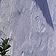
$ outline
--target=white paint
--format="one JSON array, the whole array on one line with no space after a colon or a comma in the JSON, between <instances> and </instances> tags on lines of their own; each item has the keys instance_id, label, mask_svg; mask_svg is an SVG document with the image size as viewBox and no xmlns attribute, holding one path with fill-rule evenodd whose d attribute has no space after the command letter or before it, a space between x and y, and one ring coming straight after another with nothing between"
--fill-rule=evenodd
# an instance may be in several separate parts
<instances>
[{"instance_id":1,"label":"white paint","mask_svg":"<svg viewBox=\"0 0 56 56\"><path fill-rule=\"evenodd\" d=\"M30 8L30 12L32 10L34 3L34 2L33 0Z\"/></svg>"},{"instance_id":2,"label":"white paint","mask_svg":"<svg viewBox=\"0 0 56 56\"><path fill-rule=\"evenodd\" d=\"M24 56L24 52L23 51L22 56Z\"/></svg>"},{"instance_id":3,"label":"white paint","mask_svg":"<svg viewBox=\"0 0 56 56\"><path fill-rule=\"evenodd\" d=\"M45 32L46 28L44 28L41 32L41 33Z\"/></svg>"},{"instance_id":4,"label":"white paint","mask_svg":"<svg viewBox=\"0 0 56 56\"><path fill-rule=\"evenodd\" d=\"M11 56L13 56L13 41L11 41L11 45L10 52Z\"/></svg>"},{"instance_id":5,"label":"white paint","mask_svg":"<svg viewBox=\"0 0 56 56\"><path fill-rule=\"evenodd\" d=\"M27 13L28 16L30 14L30 16L29 16L29 21L31 21L29 25L30 25L30 28L29 29L30 29L30 33L29 33L29 40L31 41L30 38L34 36L32 35L32 28L33 28L33 30L36 30L36 31L42 31L40 33L43 33L43 32L46 33L45 30L47 31L47 34L49 33L51 33L50 31L48 31L49 30L45 22L43 21L44 24L45 24L46 27L47 27L47 29L46 28L44 28L43 29L41 28L40 22L38 22L39 25L37 26L37 24L36 23L34 23L35 21L34 21L35 18L34 17L37 15L38 17L39 21L41 17L41 20L45 18L43 18L42 13L39 8L36 8L35 3L34 1L31 0L20 0L20 2L17 3L21 3L19 5L14 2L17 2L18 0L10 0L10 3L9 2L5 3L4 2L1 4L1 7L3 7L3 8L1 8L2 11L1 11L2 14L0 15L3 16L3 18L1 18L1 20L0 20L1 24L2 25L1 28L3 28L4 25L6 27L6 25L4 23L6 23L7 24L8 22L7 22L7 19L9 21L9 14L11 17L10 17L10 25L9 25L9 28L7 28L7 30L6 29L4 30L2 29L2 31L4 31L4 33L6 33L6 35L8 35L9 38L11 38L11 35L14 36L14 37L12 37L13 40L16 42L16 45L18 43L18 45L19 45L20 42L24 39L21 40L21 41L18 40L19 38L22 39L19 36L18 37L10 30L11 28L14 29L15 26L13 27L13 26L15 19L16 18L16 22L18 19L22 19L25 20L25 19L28 19L28 17L26 16L26 13ZM20 44L21 46L20 47L18 46L19 51L16 51L17 48L16 46L13 46L13 43L14 43L13 41L10 42L12 46L11 47L12 49L10 51L11 56L15 56L16 55L16 56L19 55L19 56L25 56L25 53L21 53L21 51L20 50L24 49L26 45L29 45L30 44L30 42L28 42L28 38L26 37L25 42L22 43L22 45ZM46 45L46 44L45 44L45 46L43 46L44 43L46 43L46 42L40 43L41 45L39 45L39 42L41 39L44 39L44 41L47 39L47 35L45 35L43 34L43 38L41 38L41 36L38 35L40 37L37 39L38 41L37 43L34 43L35 40L33 42L31 42L31 45L32 45L32 49L30 50L32 52L36 46L34 46L36 44L38 48L40 46L41 51L43 51ZM14 14L12 14L16 12L16 10L18 10L17 7L14 6L18 6L20 10L21 11L22 10L21 16L18 16L18 18L16 17L14 18L14 16L13 16ZM10 10L6 11L6 8L5 7L7 6L6 4L9 3L10 4L10 7L8 8ZM56 46L56 35L54 37L52 40L54 40L54 42L55 44L54 44ZM21 23L19 23L19 26L21 26L24 27L24 24L22 25ZM5 14L6 15L6 20L5 17L3 15L5 12L6 11L6 14ZM25 34L25 33L22 33L19 30L18 33L20 33L20 34ZM6 2L6 1L9 1L9 0L6 0L6 1L5 0L1 0ZM15 50L13 50L13 47L15 47L16 49ZM29 4L28 1L30 2L30 6L28 7ZM39 30L38 29L36 30L37 27L39 27ZM42 56L45 56L44 53L42 53L43 55ZM53 48L55 49L53 45L52 51L53 50ZM28 8L30 13L28 13ZM34 28L34 25L36 24L35 28ZM35 34L35 33L38 34L34 31L34 33L33 34ZM13 52L15 53L15 55L13 55ZM49 6L53 7L50 4ZM20 30L20 27L17 29ZM38 55L38 51L36 56ZM50 12L54 13L53 11ZM7 32L9 31L9 33L6 33ZM23 1L26 1L26 2L23 2ZM52 38L52 37L49 37L49 38ZM49 2L50 0L48 0ZM28 4L26 5L26 3ZM5 5L5 7L3 7ZM21 20L20 22L22 22ZM25 21L24 23L26 23ZM10 11L10 14L9 11ZM23 39L23 36L22 36ZM41 45L42 45L42 48ZM35 54L35 53L32 53ZM25 7L23 8L23 7ZM52 15L52 16L54 16ZM25 30L27 30L25 29ZM14 37L16 37L14 38ZM26 50L26 51L28 51ZM28 56L26 55L26 56ZM31 2L30 1L31 1ZM53 2L53 1L52 1ZM55 1L54 1L55 2ZM24 3L25 3L25 4ZM52 4L52 3L51 3ZM27 6L27 7L26 6ZM35 6L35 7L34 6ZM25 12L26 11L26 12ZM25 13L25 14L24 14ZM55 18L54 18L55 19ZM2 22L1 22L2 21ZM19 22L19 21L18 21ZM33 24L34 24L34 25ZM11 25L11 26L10 26ZM26 26L25 26L26 27ZM37 26L37 27L36 27ZM39 27L40 26L40 27ZM56 30L56 29L55 29ZM13 33L13 34L12 34ZM55 33L56 34L56 33ZM9 35L8 35L9 34ZM28 36L28 35L27 35ZM5 37L5 36L4 36ZM45 39L44 39L45 38ZM38 45L37 45L38 44ZM33 48L34 47L34 48ZM16 53L15 52L16 52ZM40 53L41 54L41 53ZM52 54L52 53L51 53ZM20 54L20 55L19 54ZM35 55L34 55L35 56ZM41 56L41 55L40 55ZM54 56L54 55L53 56Z\"/></svg>"},{"instance_id":6,"label":"white paint","mask_svg":"<svg viewBox=\"0 0 56 56\"><path fill-rule=\"evenodd\" d=\"M41 49L41 51L43 51L45 47L45 44Z\"/></svg>"},{"instance_id":7,"label":"white paint","mask_svg":"<svg viewBox=\"0 0 56 56\"><path fill-rule=\"evenodd\" d=\"M11 31L8 38L10 38L12 34L12 31Z\"/></svg>"},{"instance_id":8,"label":"white paint","mask_svg":"<svg viewBox=\"0 0 56 56\"><path fill-rule=\"evenodd\" d=\"M1 19L0 17L0 21L1 23Z\"/></svg>"}]
</instances>

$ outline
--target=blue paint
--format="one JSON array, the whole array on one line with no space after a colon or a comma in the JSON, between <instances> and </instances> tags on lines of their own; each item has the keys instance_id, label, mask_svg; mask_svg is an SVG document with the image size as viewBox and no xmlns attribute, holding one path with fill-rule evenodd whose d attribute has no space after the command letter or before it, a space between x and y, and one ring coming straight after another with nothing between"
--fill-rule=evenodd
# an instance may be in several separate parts
<instances>
[{"instance_id":1,"label":"blue paint","mask_svg":"<svg viewBox=\"0 0 56 56\"><path fill-rule=\"evenodd\" d=\"M49 25L54 29L52 20L49 10L47 0L33 0L35 1L37 6L39 6L42 12L44 17L45 17L46 21L48 24Z\"/></svg>"}]
</instances>

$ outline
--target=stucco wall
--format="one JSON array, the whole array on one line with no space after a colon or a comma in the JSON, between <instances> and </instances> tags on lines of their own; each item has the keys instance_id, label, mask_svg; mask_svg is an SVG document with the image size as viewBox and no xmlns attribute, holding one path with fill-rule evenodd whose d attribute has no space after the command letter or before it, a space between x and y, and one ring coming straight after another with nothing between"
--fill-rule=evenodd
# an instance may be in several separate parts
<instances>
[{"instance_id":1,"label":"stucco wall","mask_svg":"<svg viewBox=\"0 0 56 56\"><path fill-rule=\"evenodd\" d=\"M9 37L10 38L10 42L11 46L10 51L7 53L10 54L12 56L56 56L56 0L47 0L47 2L49 10L51 17L51 18L53 25L54 29L47 23L46 19L43 14L43 12L40 8L39 5L36 4L36 0L1 0L0 3L0 39L1 37L4 38L8 37L7 38ZM0 41L1 43L1 39ZM41 3L41 0L40 1Z\"/></svg>"}]
</instances>

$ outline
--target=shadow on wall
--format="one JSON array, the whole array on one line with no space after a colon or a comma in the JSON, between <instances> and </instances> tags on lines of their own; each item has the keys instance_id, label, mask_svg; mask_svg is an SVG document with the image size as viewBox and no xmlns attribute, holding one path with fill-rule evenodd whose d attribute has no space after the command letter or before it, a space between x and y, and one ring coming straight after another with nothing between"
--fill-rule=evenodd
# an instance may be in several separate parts
<instances>
[{"instance_id":1,"label":"shadow on wall","mask_svg":"<svg viewBox=\"0 0 56 56\"><path fill-rule=\"evenodd\" d=\"M52 20L49 10L47 0L33 0L36 2L36 6L40 6L38 7L40 8L42 12L44 17L45 17L46 21L48 24L49 25L53 28L54 31L54 29Z\"/></svg>"},{"instance_id":2,"label":"shadow on wall","mask_svg":"<svg viewBox=\"0 0 56 56\"><path fill-rule=\"evenodd\" d=\"M1 0L0 1L1 3Z\"/></svg>"}]
</instances>

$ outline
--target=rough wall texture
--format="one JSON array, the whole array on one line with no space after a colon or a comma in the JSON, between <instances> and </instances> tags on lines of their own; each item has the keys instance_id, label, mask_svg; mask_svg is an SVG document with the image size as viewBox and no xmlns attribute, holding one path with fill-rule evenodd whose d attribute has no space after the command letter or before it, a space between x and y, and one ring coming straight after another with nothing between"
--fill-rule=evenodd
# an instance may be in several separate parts
<instances>
[{"instance_id":1,"label":"rough wall texture","mask_svg":"<svg viewBox=\"0 0 56 56\"><path fill-rule=\"evenodd\" d=\"M36 1L38 0L0 0L0 39L1 37L4 38L8 37L7 38L9 37L10 38L10 42L11 46L10 51L7 53L10 54L12 56L56 56L56 0L47 0L49 10L53 24L54 29L47 23L45 18L43 14L43 12L40 8L39 5L36 5ZM0 41L1 43L1 38ZM40 1L41 3L41 0Z\"/></svg>"}]
</instances>

